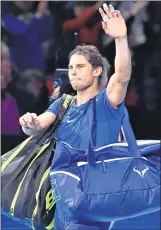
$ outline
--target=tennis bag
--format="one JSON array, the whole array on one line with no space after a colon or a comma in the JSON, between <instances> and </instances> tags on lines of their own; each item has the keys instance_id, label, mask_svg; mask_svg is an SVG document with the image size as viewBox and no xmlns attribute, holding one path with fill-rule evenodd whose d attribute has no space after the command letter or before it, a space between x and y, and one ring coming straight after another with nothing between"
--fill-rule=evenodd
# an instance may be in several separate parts
<instances>
[{"instance_id":1,"label":"tennis bag","mask_svg":"<svg viewBox=\"0 0 161 230\"><path fill-rule=\"evenodd\" d=\"M50 176L54 194L57 194L56 200L57 210L63 222L63 229L65 229L70 223L78 221L82 224L94 222L102 222L115 221L123 219L142 215L160 210L160 162L161 150L160 141L136 141L132 129L128 120L126 110L123 119L123 126L125 135L127 142L111 144L98 149L94 148L97 139L93 137L97 135L96 128L96 102L94 99L91 109L91 125L90 142L89 147L86 151L73 148L68 144L61 141L57 141L56 149L51 169Z\"/></svg>"},{"instance_id":2,"label":"tennis bag","mask_svg":"<svg viewBox=\"0 0 161 230\"><path fill-rule=\"evenodd\" d=\"M11 217L15 220L18 220L24 223L30 227L39 226L43 227L43 229L52 229L54 225L55 200L53 195L49 173L54 153L55 143L55 136L56 136L58 127L62 119L69 107L71 103L72 97L64 94L60 102L58 110L58 115L56 119L52 125L47 129L32 136L28 138L16 148L10 151L1 157L2 162L1 179L1 201L2 213L7 215Z\"/></svg>"}]
</instances>

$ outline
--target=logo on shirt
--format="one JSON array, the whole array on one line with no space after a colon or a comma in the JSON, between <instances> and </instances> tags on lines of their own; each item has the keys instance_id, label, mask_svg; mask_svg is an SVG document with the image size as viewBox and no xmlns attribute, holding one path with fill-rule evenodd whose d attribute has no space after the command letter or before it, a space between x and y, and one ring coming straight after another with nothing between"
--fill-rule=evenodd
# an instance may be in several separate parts
<instances>
[{"instance_id":1,"label":"logo on shirt","mask_svg":"<svg viewBox=\"0 0 161 230\"><path fill-rule=\"evenodd\" d=\"M134 172L136 172L143 178L147 170L148 172L149 168L147 167L141 171L137 170L135 166L133 169Z\"/></svg>"},{"instance_id":2,"label":"logo on shirt","mask_svg":"<svg viewBox=\"0 0 161 230\"><path fill-rule=\"evenodd\" d=\"M76 118L69 120L69 117L67 117L67 121L65 122L70 123L76 120L78 118Z\"/></svg>"}]
</instances>

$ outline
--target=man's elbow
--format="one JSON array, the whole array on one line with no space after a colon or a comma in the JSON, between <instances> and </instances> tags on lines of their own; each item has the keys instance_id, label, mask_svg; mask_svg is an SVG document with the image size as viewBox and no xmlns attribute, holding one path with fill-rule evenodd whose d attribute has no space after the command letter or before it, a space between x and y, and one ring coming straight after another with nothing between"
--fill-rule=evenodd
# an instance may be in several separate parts
<instances>
[{"instance_id":1,"label":"man's elbow","mask_svg":"<svg viewBox=\"0 0 161 230\"><path fill-rule=\"evenodd\" d=\"M117 73L116 71L115 76L118 83L124 84L128 84L131 78L131 70L127 70L129 71L119 72Z\"/></svg>"}]
</instances>

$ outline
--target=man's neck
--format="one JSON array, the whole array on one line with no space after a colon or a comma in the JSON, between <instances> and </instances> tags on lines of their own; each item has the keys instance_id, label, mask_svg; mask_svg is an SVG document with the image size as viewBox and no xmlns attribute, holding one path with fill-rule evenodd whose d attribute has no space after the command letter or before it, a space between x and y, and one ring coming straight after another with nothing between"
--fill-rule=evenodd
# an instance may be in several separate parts
<instances>
[{"instance_id":1,"label":"man's neck","mask_svg":"<svg viewBox=\"0 0 161 230\"><path fill-rule=\"evenodd\" d=\"M77 91L77 98L76 96L77 100L77 106L79 106L87 102L92 98L99 93L99 91L98 87L90 87L83 91Z\"/></svg>"}]
</instances>

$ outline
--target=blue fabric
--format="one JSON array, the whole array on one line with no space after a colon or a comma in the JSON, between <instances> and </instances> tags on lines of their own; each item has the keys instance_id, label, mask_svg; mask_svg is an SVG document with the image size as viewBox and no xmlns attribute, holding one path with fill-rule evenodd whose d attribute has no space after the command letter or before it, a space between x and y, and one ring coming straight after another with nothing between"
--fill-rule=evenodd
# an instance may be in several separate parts
<instances>
[{"instance_id":1,"label":"blue fabric","mask_svg":"<svg viewBox=\"0 0 161 230\"><path fill-rule=\"evenodd\" d=\"M54 226L54 230L107 230L112 228L113 224L114 223L106 222L92 222L87 222L82 224L79 220L71 221L68 220L68 217L62 215L62 213L60 214L59 215L58 211L57 209L55 213Z\"/></svg>"},{"instance_id":2,"label":"blue fabric","mask_svg":"<svg viewBox=\"0 0 161 230\"><path fill-rule=\"evenodd\" d=\"M97 133L95 146L100 147L100 146L116 142L118 141L119 132L120 132L123 115L124 107L124 103L121 104L118 109L112 108L107 98L106 94L106 90L102 90L99 94L89 101L81 106L77 107L75 101L72 105L59 127L57 139L62 140L75 147L83 150L88 148L91 135L91 118L93 115L91 112L92 105L92 101L95 97L96 100L97 118L99 121L96 128L97 129ZM84 224L76 223L71 223L71 227L69 223L66 229L88 229L99 230L108 229L111 224L110 221L106 223L99 223L99 225L95 223L88 223L88 225ZM59 102L60 102L60 98L54 102L46 111L51 112L57 115ZM60 226L61 218L56 215L55 218L55 229L62 229L65 227L64 225ZM95 135L95 133L92 134Z\"/></svg>"},{"instance_id":3,"label":"blue fabric","mask_svg":"<svg viewBox=\"0 0 161 230\"><path fill-rule=\"evenodd\" d=\"M126 219L121 221L116 222L113 227L112 230L160 230L160 213L161 215L160 211L157 212L135 218ZM1 229L4 230L14 229L17 230L31 230L31 228L29 228L25 225L23 224L19 224L19 223L14 221L10 218L3 215L1 217Z\"/></svg>"},{"instance_id":4,"label":"blue fabric","mask_svg":"<svg viewBox=\"0 0 161 230\"><path fill-rule=\"evenodd\" d=\"M36 68L42 70L40 71L44 71L45 64L41 45L42 41L52 38L54 29L53 19L51 15L46 15L40 18L35 17L35 16L30 20L28 24L25 23L12 14L6 11L7 15L6 13L2 18L4 26L9 33L8 36L8 44L10 48L10 54L12 63L15 64L19 71L23 71L28 68Z\"/></svg>"},{"instance_id":5,"label":"blue fabric","mask_svg":"<svg viewBox=\"0 0 161 230\"><path fill-rule=\"evenodd\" d=\"M86 103L78 107L74 102L59 127L58 134L58 139L66 142L76 148L83 149L87 149L89 145L89 140L91 133L90 128L91 116L91 112L90 114L92 104L91 100ZM124 103L121 104L118 109L112 108L107 98L106 94L106 90L102 90L96 97L96 115L98 120L96 130L97 128L96 147L100 147L108 144L118 142L118 138L121 127L124 109ZM54 102L46 111L51 112L57 115L58 107L60 100L60 98Z\"/></svg>"},{"instance_id":6,"label":"blue fabric","mask_svg":"<svg viewBox=\"0 0 161 230\"><path fill-rule=\"evenodd\" d=\"M159 141L151 142L141 142L137 144L126 113L125 114L123 120L123 126L128 143L120 143L109 145L99 149L91 148L91 143L92 137L90 137L89 148L83 151L75 148L66 143L58 140L50 174L52 186L56 202L57 212L62 223L63 228L66 229L70 224L75 229L81 228L84 229L87 224L97 222L101 230L101 222L116 221L142 215L160 210L160 157L161 147ZM91 102L92 106L89 111L92 122L89 119L89 124L93 124L89 132L94 131L93 127L96 126L96 101L95 99ZM93 225L93 230L94 230L97 225ZM55 230L59 229L56 224ZM82 226L77 227L80 223ZM119 154L121 157L117 158ZM142 157L142 155L147 157Z\"/></svg>"},{"instance_id":7,"label":"blue fabric","mask_svg":"<svg viewBox=\"0 0 161 230\"><path fill-rule=\"evenodd\" d=\"M51 181L53 190L56 200L56 204L61 216L66 218L63 223L65 227L67 221L74 224L77 219L82 223L89 223L93 221L101 222L114 221L143 215L160 210L160 154L161 150L159 140L155 143L140 143L139 150L143 157L139 158L133 158L130 153L127 146L118 145L106 147L99 150L95 150L95 154L97 163L87 164L87 151L82 151L73 148L62 142L58 142L51 170ZM81 162L86 162L80 166L78 163ZM119 155L121 155L121 159L117 159ZM102 161L106 159L106 162Z\"/></svg>"}]
</instances>

